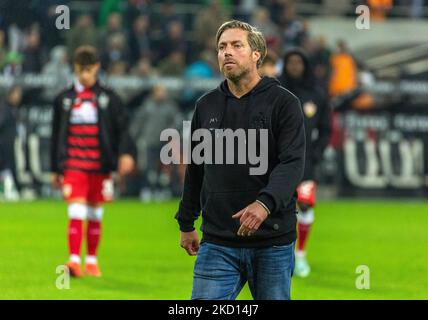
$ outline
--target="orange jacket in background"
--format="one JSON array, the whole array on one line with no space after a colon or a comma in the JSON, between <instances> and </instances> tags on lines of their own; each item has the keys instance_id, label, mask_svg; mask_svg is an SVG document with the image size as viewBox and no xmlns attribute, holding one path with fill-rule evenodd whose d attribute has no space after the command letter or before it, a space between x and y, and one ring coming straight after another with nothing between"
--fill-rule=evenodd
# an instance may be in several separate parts
<instances>
[{"instance_id":1,"label":"orange jacket in background","mask_svg":"<svg viewBox=\"0 0 428 320\"><path fill-rule=\"evenodd\" d=\"M368 4L370 8L370 17L375 21L381 21L385 20L386 12L387 10L391 9L393 4L391 0L368 0Z\"/></svg>"},{"instance_id":2,"label":"orange jacket in background","mask_svg":"<svg viewBox=\"0 0 428 320\"><path fill-rule=\"evenodd\" d=\"M346 53L336 53L332 55L330 62L332 73L330 78L329 87L329 93L332 97L346 93L357 88L358 84L358 80L357 69L356 65L352 56Z\"/></svg>"}]
</instances>

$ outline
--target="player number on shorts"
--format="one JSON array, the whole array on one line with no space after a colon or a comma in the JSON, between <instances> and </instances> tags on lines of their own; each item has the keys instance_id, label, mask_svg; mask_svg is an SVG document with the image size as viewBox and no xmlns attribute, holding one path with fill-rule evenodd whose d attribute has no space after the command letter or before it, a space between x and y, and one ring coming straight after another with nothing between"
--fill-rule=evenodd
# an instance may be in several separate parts
<instances>
[{"instance_id":1,"label":"player number on shorts","mask_svg":"<svg viewBox=\"0 0 428 320\"><path fill-rule=\"evenodd\" d=\"M110 179L103 181L103 186L102 193L104 198L107 199L111 199L113 198L114 190L113 181Z\"/></svg>"}]
</instances>

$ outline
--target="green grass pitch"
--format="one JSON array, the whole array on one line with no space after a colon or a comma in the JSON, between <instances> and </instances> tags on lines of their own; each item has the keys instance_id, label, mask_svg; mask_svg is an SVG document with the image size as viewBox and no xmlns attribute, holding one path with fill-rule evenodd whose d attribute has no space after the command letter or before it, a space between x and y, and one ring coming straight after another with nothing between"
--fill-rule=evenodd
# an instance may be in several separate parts
<instances>
[{"instance_id":1,"label":"green grass pitch","mask_svg":"<svg viewBox=\"0 0 428 320\"><path fill-rule=\"evenodd\" d=\"M70 279L70 289L56 289L56 267L67 260L66 237L66 204L58 201L39 201L31 203L0 204L0 299L188 299L191 291L194 257L189 257L179 245L179 231L173 216L177 206L177 201L163 203L143 204L136 201L118 201L106 206L99 260L103 278L90 278ZM292 299L428 299L428 205L422 202L350 201L324 201L317 205L315 222L308 246L308 255L312 268L310 277L303 279L293 278ZM361 264L370 268L370 290L357 290L355 283L358 276L356 269ZM247 286L240 295L238 299L252 299Z\"/></svg>"}]
</instances>

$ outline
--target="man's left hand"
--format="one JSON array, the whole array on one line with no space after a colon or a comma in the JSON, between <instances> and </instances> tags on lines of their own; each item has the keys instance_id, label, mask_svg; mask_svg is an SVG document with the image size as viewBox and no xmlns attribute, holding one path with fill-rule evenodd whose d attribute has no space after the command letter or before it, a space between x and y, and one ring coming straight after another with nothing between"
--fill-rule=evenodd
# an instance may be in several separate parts
<instances>
[{"instance_id":1,"label":"man's left hand","mask_svg":"<svg viewBox=\"0 0 428 320\"><path fill-rule=\"evenodd\" d=\"M268 212L262 205L257 202L254 202L231 217L240 220L240 227L237 234L240 236L250 236L255 233L263 222L268 216Z\"/></svg>"}]
</instances>

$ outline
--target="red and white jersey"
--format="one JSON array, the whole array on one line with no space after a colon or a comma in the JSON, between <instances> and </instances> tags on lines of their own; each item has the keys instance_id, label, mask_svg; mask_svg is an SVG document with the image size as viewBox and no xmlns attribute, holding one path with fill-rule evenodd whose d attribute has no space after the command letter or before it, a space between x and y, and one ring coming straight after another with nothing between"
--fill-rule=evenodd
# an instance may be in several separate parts
<instances>
[{"instance_id":1,"label":"red and white jersey","mask_svg":"<svg viewBox=\"0 0 428 320\"><path fill-rule=\"evenodd\" d=\"M97 95L89 88L86 88L77 82L75 83L76 97L72 103L68 129L67 148L67 158L65 164L65 169L70 170L97 172L101 169L100 154L99 128L98 123Z\"/></svg>"}]
</instances>

